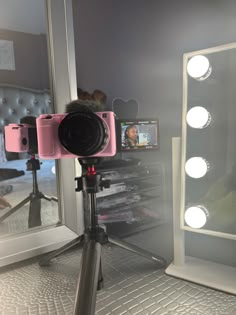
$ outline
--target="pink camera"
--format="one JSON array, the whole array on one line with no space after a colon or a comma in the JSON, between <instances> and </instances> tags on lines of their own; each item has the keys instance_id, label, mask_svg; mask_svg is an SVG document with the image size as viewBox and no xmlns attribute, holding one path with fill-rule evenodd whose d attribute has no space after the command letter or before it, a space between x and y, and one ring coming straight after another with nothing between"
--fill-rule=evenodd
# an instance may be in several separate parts
<instances>
[{"instance_id":1,"label":"pink camera","mask_svg":"<svg viewBox=\"0 0 236 315\"><path fill-rule=\"evenodd\" d=\"M5 126L5 145L6 151L11 152L26 152L30 151L29 136L29 129L33 128L36 129L30 125L26 124L10 124L7 126Z\"/></svg>"},{"instance_id":2,"label":"pink camera","mask_svg":"<svg viewBox=\"0 0 236 315\"><path fill-rule=\"evenodd\" d=\"M76 111L66 114L53 114L49 115L45 114L38 117L36 121L37 126L38 146L38 152L40 157L44 159L74 158L95 157L108 157L116 155L116 137L115 116L113 112L102 112Z\"/></svg>"}]
</instances>

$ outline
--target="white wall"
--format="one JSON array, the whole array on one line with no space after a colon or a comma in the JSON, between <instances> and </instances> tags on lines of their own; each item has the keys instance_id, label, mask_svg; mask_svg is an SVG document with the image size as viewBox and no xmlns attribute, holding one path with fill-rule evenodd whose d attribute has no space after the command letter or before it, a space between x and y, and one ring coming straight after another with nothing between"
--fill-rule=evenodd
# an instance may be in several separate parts
<instances>
[{"instance_id":1,"label":"white wall","mask_svg":"<svg viewBox=\"0 0 236 315\"><path fill-rule=\"evenodd\" d=\"M14 71L4 70L0 70L0 82L3 83L14 84L32 88L40 89L49 88L48 54L46 32L46 7L45 0L0 0L0 39L12 41L13 43L15 59L15 65L16 69Z\"/></svg>"},{"instance_id":2,"label":"white wall","mask_svg":"<svg viewBox=\"0 0 236 315\"><path fill-rule=\"evenodd\" d=\"M140 116L158 116L160 120L160 151L148 157L161 161L167 171L167 188L169 203L171 208L171 137L181 135L182 77L182 57L183 53L219 45L236 41L236 0L205 0L193 1L181 0L177 1L151 0L128 0L124 1L114 0L80 0L74 1L76 56L77 54L77 78L78 86L91 91L96 88L101 89L108 94L109 105L114 97L135 98L140 102ZM198 245L198 236L193 236L189 246L190 254ZM210 257L218 261L224 256L227 263L227 252ZM206 242L209 246L217 246L219 240L213 239ZM208 250L203 248L199 255L208 257ZM221 250L226 250L227 246L222 246ZM172 233L170 228L166 233Z\"/></svg>"},{"instance_id":3,"label":"white wall","mask_svg":"<svg viewBox=\"0 0 236 315\"><path fill-rule=\"evenodd\" d=\"M0 0L0 29L12 30L14 31L30 33L35 34L39 34L41 33L46 34L46 27L45 0Z\"/></svg>"},{"instance_id":4,"label":"white wall","mask_svg":"<svg viewBox=\"0 0 236 315\"><path fill-rule=\"evenodd\" d=\"M5 30L0 29L0 39L12 41L14 46L15 67L15 71L4 70L0 70L0 83L4 83L22 86L25 87L37 89L49 89L49 79L48 56L47 39L45 34L36 34L14 31Z\"/></svg>"}]
</instances>

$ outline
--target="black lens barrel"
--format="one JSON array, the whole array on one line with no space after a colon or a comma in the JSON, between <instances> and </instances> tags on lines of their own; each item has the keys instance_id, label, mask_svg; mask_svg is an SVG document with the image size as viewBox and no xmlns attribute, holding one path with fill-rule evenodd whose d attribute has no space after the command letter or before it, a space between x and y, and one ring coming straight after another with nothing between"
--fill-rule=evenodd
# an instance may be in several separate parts
<instances>
[{"instance_id":1,"label":"black lens barrel","mask_svg":"<svg viewBox=\"0 0 236 315\"><path fill-rule=\"evenodd\" d=\"M105 145L107 140L107 134L105 126L103 120L99 116L92 112L72 112L65 116L65 117L60 124L58 130L58 136L59 140L64 148L71 153L78 156L89 156L94 155L101 151Z\"/></svg>"}]
</instances>

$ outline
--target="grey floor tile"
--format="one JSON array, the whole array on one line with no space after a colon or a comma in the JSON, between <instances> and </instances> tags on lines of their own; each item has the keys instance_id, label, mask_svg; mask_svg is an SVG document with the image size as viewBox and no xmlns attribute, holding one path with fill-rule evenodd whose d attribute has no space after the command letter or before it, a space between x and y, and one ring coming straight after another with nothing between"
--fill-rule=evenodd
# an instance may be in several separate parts
<instances>
[{"instance_id":1,"label":"grey floor tile","mask_svg":"<svg viewBox=\"0 0 236 315\"><path fill-rule=\"evenodd\" d=\"M96 315L193 315L236 315L236 297L231 295L173 278L165 274L163 270L157 269L155 265L142 258L114 247L103 246L103 268L105 283L105 288L97 293ZM80 250L73 250L55 259L49 267L38 267L37 258L3 269L0 275L0 315L68 315L72 313L81 255Z\"/></svg>"}]
</instances>

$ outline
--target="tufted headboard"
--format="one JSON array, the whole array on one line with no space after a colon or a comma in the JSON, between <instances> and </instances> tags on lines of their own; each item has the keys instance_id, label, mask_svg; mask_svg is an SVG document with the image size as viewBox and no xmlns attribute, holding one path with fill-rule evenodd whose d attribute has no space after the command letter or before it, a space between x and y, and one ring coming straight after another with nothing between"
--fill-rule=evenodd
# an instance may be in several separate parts
<instances>
[{"instance_id":1,"label":"tufted headboard","mask_svg":"<svg viewBox=\"0 0 236 315\"><path fill-rule=\"evenodd\" d=\"M17 86L5 84L0 84L0 133L4 133L4 126L10 123L19 123L21 118L25 116L38 116L45 113L52 113L53 106L50 94L48 90L36 90L28 88Z\"/></svg>"},{"instance_id":2,"label":"tufted headboard","mask_svg":"<svg viewBox=\"0 0 236 315\"><path fill-rule=\"evenodd\" d=\"M13 85L5 84L0 84L0 162L6 160L4 159L10 160L15 159L24 158L24 153L13 153L5 152L4 137L4 127L10 123L19 123L21 118L27 116L39 116L40 114L51 113L53 112L53 106L49 90L36 90L28 88Z\"/></svg>"}]
</instances>

